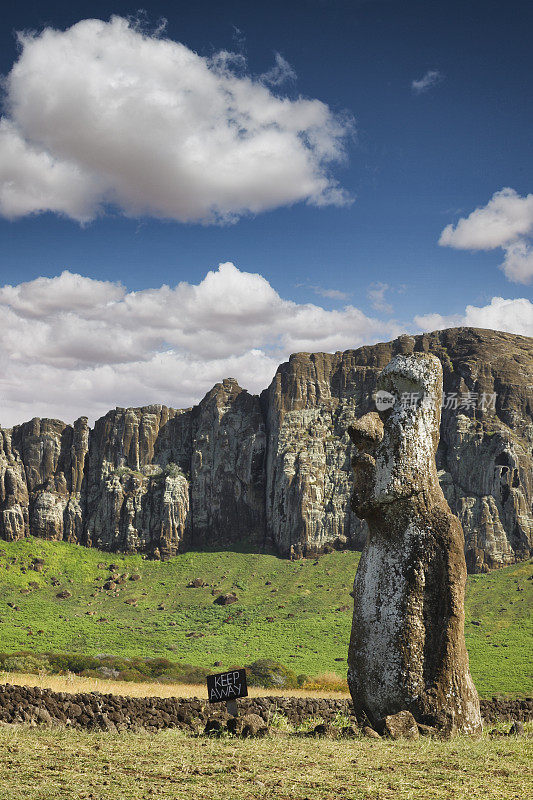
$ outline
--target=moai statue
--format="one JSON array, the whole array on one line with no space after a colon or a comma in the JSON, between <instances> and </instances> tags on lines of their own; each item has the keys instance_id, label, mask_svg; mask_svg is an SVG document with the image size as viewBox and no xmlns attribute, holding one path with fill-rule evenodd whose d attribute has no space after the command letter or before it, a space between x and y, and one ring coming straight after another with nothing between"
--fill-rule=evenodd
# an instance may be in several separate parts
<instances>
[{"instance_id":1,"label":"moai statue","mask_svg":"<svg viewBox=\"0 0 533 800\"><path fill-rule=\"evenodd\" d=\"M452 514L439 485L434 457L438 445L442 390L442 367L435 355L417 354L395 357L379 375L376 405L384 410L363 415L348 431L357 449L352 461L355 487L351 506L359 517L367 520L369 532L354 582L354 612L348 660L348 682L357 715L379 729L385 716L405 710L411 711L417 722L434 726L449 736L457 731L476 734L482 730L479 701L470 673L464 634L464 597L466 578L463 532L459 520Z\"/></svg>"}]
</instances>

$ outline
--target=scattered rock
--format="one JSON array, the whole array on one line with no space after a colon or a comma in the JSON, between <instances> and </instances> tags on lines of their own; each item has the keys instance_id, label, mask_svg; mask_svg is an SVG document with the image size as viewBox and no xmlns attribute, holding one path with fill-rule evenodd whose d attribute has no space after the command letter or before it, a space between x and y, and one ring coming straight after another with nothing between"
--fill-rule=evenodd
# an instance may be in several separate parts
<instances>
[{"instance_id":1,"label":"scattered rock","mask_svg":"<svg viewBox=\"0 0 533 800\"><path fill-rule=\"evenodd\" d=\"M332 731L332 727L325 723L319 723L309 732L308 736L324 736L330 734Z\"/></svg>"},{"instance_id":2,"label":"scattered rock","mask_svg":"<svg viewBox=\"0 0 533 800\"><path fill-rule=\"evenodd\" d=\"M388 736L393 739L405 738L414 740L419 738L419 731L416 721L411 712L404 710L396 714L385 717L384 724L384 735Z\"/></svg>"},{"instance_id":3,"label":"scattered rock","mask_svg":"<svg viewBox=\"0 0 533 800\"><path fill-rule=\"evenodd\" d=\"M427 736L440 736L441 733L436 727L427 725L422 723L418 723L418 728L420 735Z\"/></svg>"},{"instance_id":4,"label":"scattered rock","mask_svg":"<svg viewBox=\"0 0 533 800\"><path fill-rule=\"evenodd\" d=\"M207 585L205 581L201 578L194 578L187 584L187 588L199 588L203 587Z\"/></svg>"},{"instance_id":5,"label":"scattered rock","mask_svg":"<svg viewBox=\"0 0 533 800\"><path fill-rule=\"evenodd\" d=\"M137 581L141 580L141 575L137 573L133 573L135 574L130 575L129 580L132 581Z\"/></svg>"},{"instance_id":6,"label":"scattered rock","mask_svg":"<svg viewBox=\"0 0 533 800\"><path fill-rule=\"evenodd\" d=\"M67 599L73 596L72 595L68 590L63 590L55 595L59 599Z\"/></svg>"},{"instance_id":7,"label":"scattered rock","mask_svg":"<svg viewBox=\"0 0 533 800\"><path fill-rule=\"evenodd\" d=\"M238 601L238 597L233 593L229 593L225 594L220 594L215 598L214 603L219 605L224 606L234 603Z\"/></svg>"},{"instance_id":8,"label":"scattered rock","mask_svg":"<svg viewBox=\"0 0 533 800\"><path fill-rule=\"evenodd\" d=\"M509 735L523 736L525 732L524 723L520 721L514 721L509 731Z\"/></svg>"},{"instance_id":9,"label":"scattered rock","mask_svg":"<svg viewBox=\"0 0 533 800\"><path fill-rule=\"evenodd\" d=\"M52 725L52 718L50 714L46 708L38 707L34 707L31 712L33 717L38 723L43 724Z\"/></svg>"},{"instance_id":10,"label":"scattered rock","mask_svg":"<svg viewBox=\"0 0 533 800\"><path fill-rule=\"evenodd\" d=\"M341 728L340 732L341 736L348 738L356 738L359 734L359 729L354 725L349 725Z\"/></svg>"},{"instance_id":11,"label":"scattered rock","mask_svg":"<svg viewBox=\"0 0 533 800\"><path fill-rule=\"evenodd\" d=\"M260 737L265 736L268 732L268 727L262 717L254 713L251 713L241 716L230 718L227 723L227 730L232 734L244 737Z\"/></svg>"},{"instance_id":12,"label":"scattered rock","mask_svg":"<svg viewBox=\"0 0 533 800\"><path fill-rule=\"evenodd\" d=\"M220 736L223 731L223 723L219 719L213 718L207 720L204 730L204 734L210 736Z\"/></svg>"},{"instance_id":13,"label":"scattered rock","mask_svg":"<svg viewBox=\"0 0 533 800\"><path fill-rule=\"evenodd\" d=\"M363 736L370 738L380 739L381 737L379 733L369 726L365 726L362 728L362 732Z\"/></svg>"}]
</instances>

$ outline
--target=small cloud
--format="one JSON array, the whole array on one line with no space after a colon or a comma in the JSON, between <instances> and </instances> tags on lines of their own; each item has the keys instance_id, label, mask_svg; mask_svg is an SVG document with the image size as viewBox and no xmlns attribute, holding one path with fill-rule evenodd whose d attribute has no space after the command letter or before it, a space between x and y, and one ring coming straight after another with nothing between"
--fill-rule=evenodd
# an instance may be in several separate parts
<instances>
[{"instance_id":1,"label":"small cloud","mask_svg":"<svg viewBox=\"0 0 533 800\"><path fill-rule=\"evenodd\" d=\"M419 79L413 80L411 84L411 89L414 94L421 94L426 92L431 88L444 80L444 76L437 70L429 70Z\"/></svg>"},{"instance_id":2,"label":"small cloud","mask_svg":"<svg viewBox=\"0 0 533 800\"><path fill-rule=\"evenodd\" d=\"M232 35L232 39L236 46L240 49L244 49L246 41L246 36L242 30L236 26L232 24L233 31Z\"/></svg>"},{"instance_id":3,"label":"small cloud","mask_svg":"<svg viewBox=\"0 0 533 800\"><path fill-rule=\"evenodd\" d=\"M273 86L279 86L287 82L295 82L297 78L296 72L280 53L276 52L275 55L275 64L271 69L260 76L260 80L264 83Z\"/></svg>"},{"instance_id":4,"label":"small cloud","mask_svg":"<svg viewBox=\"0 0 533 800\"><path fill-rule=\"evenodd\" d=\"M350 298L350 294L337 289L327 288L322 287L318 285L301 284L297 284L296 287L304 287L312 290L317 295L331 299L347 301Z\"/></svg>"},{"instance_id":5,"label":"small cloud","mask_svg":"<svg viewBox=\"0 0 533 800\"><path fill-rule=\"evenodd\" d=\"M386 291L390 290L391 287L386 283L378 282L371 285L367 291L367 295L371 302L372 307L376 310L385 313L392 313L393 309L392 305L390 303L386 302L384 296Z\"/></svg>"}]
</instances>

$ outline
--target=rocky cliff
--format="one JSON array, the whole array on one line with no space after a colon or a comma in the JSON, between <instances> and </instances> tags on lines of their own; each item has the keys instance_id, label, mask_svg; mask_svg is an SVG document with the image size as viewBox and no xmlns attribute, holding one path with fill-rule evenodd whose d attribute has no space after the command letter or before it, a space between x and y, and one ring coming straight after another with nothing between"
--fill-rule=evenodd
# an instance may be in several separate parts
<instances>
[{"instance_id":1,"label":"rocky cliff","mask_svg":"<svg viewBox=\"0 0 533 800\"><path fill-rule=\"evenodd\" d=\"M215 386L196 407L182 411L160 406L112 410L89 430L86 417L69 426L57 420L37 419L9 430L0 428L0 538L17 539L29 534L51 539L63 539L111 550L140 551L165 558L179 550L244 543L251 551L273 546L281 555L315 554L331 546L361 548L367 529L348 507L352 488L348 425L375 406L372 397L378 372L398 353L433 352L443 365L445 402L437 460L441 485L452 510L459 516L465 533L465 550L470 571L485 570L529 556L533 541L533 341L526 337L462 327L333 354L296 354L279 367L270 387L259 398L245 392L230 378Z\"/></svg>"}]
</instances>

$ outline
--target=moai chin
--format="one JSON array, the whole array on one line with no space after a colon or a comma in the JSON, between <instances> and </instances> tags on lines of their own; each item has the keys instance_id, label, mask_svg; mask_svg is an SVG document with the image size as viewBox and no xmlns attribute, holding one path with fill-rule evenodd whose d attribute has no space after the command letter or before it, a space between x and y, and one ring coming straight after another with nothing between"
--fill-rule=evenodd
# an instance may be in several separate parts
<instances>
[{"instance_id":1,"label":"moai chin","mask_svg":"<svg viewBox=\"0 0 533 800\"><path fill-rule=\"evenodd\" d=\"M438 442L442 393L442 367L435 355L417 354L394 357L378 377L378 398L391 404L385 410L364 415L348 430L357 450L352 460L354 474L353 511L368 522L369 532L354 582L354 612L348 660L348 683L358 717L379 728L385 716L408 709L418 722L433 726L449 735L455 732L479 733L482 726L478 696L470 674L464 635L464 597L466 578L463 531L458 519L452 514L438 482L435 459Z\"/></svg>"}]
</instances>

